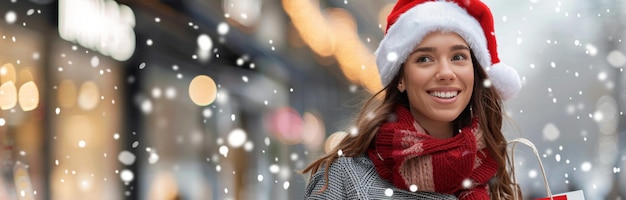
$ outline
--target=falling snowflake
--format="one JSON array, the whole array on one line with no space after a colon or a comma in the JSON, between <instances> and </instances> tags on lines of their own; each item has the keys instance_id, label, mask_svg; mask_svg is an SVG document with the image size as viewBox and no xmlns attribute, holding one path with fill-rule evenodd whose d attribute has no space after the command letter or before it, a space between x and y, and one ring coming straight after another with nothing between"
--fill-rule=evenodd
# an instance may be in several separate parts
<instances>
[{"instance_id":1,"label":"falling snowflake","mask_svg":"<svg viewBox=\"0 0 626 200\"><path fill-rule=\"evenodd\" d=\"M392 62L393 62L397 61L398 57L398 54L394 52L390 52L389 54L388 52L386 59L387 57L387 61Z\"/></svg>"},{"instance_id":2,"label":"falling snowflake","mask_svg":"<svg viewBox=\"0 0 626 200\"><path fill-rule=\"evenodd\" d=\"M394 191L392 189L388 188L384 191L385 196L389 197L393 196Z\"/></svg>"}]
</instances>

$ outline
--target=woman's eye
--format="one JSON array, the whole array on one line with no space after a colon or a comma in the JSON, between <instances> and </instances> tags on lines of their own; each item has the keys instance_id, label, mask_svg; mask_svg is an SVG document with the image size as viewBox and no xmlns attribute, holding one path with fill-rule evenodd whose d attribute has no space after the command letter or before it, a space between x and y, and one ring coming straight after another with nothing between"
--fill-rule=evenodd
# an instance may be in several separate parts
<instances>
[{"instance_id":1,"label":"woman's eye","mask_svg":"<svg viewBox=\"0 0 626 200\"><path fill-rule=\"evenodd\" d=\"M426 62L430 62L433 60L428 57L419 57L417 60L417 62L421 63Z\"/></svg>"},{"instance_id":2,"label":"woman's eye","mask_svg":"<svg viewBox=\"0 0 626 200\"><path fill-rule=\"evenodd\" d=\"M465 60L466 58L464 55L458 54L454 56L453 56L452 60L455 61L461 60Z\"/></svg>"}]
</instances>

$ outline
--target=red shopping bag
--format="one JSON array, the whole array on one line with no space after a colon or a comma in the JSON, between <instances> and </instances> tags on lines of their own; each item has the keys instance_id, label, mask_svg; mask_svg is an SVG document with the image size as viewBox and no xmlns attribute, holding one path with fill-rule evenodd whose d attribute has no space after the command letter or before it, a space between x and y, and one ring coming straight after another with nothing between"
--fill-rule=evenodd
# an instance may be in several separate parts
<instances>
[{"instance_id":1,"label":"red shopping bag","mask_svg":"<svg viewBox=\"0 0 626 200\"><path fill-rule=\"evenodd\" d=\"M574 191L560 194L553 195L553 200L585 200L583 191L581 190L576 190L578 191ZM545 198L539 198L535 200L550 200L549 196Z\"/></svg>"},{"instance_id":2,"label":"red shopping bag","mask_svg":"<svg viewBox=\"0 0 626 200\"><path fill-rule=\"evenodd\" d=\"M583 191L579 190L565 193L553 195L550 189L545 172L545 170L540 157L537 149L533 143L528 140L524 138L517 138L508 142L508 144L512 144L511 157L510 161L509 166L513 172L514 172L514 158L515 148L517 144L523 144L531 148L537 159L539 163L541 172L543 176L543 180L546 188L546 192L548 196L545 198L539 198L535 200L585 200ZM517 186L517 181L514 173L512 174L513 184ZM515 187L514 194L517 194L517 187ZM519 197L515 196L514 198L516 199Z\"/></svg>"}]
</instances>

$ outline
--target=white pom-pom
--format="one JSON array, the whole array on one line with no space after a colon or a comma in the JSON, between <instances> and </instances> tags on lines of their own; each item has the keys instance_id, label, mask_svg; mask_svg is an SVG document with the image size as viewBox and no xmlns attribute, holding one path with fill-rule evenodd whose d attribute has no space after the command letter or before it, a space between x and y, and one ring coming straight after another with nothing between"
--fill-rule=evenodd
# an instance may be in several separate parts
<instances>
[{"instance_id":1,"label":"white pom-pom","mask_svg":"<svg viewBox=\"0 0 626 200\"><path fill-rule=\"evenodd\" d=\"M517 95L521 89L521 81L518 73L513 67L500 63L498 63L491 66L487 72L493 85L499 93L503 100L507 100L511 99Z\"/></svg>"}]
</instances>

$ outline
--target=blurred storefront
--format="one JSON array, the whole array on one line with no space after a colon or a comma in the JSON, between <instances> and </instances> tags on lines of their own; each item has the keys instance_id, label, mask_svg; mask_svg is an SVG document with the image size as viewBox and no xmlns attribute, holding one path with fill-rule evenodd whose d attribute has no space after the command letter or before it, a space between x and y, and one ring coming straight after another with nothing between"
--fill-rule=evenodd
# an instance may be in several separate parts
<instances>
[{"instance_id":1,"label":"blurred storefront","mask_svg":"<svg viewBox=\"0 0 626 200\"><path fill-rule=\"evenodd\" d=\"M107 199L115 199L121 196L122 187L119 178L120 165L116 158L120 148L119 142L114 138L114 134L124 131L122 113L125 100L122 91L123 63L65 40L60 37L56 28L58 8L56 3L41 1L29 2L25 1L3 3L0 9L5 14L5 21L0 25L2 76L2 123L3 187L0 195L9 199L84 199L97 196Z\"/></svg>"},{"instance_id":2,"label":"blurred storefront","mask_svg":"<svg viewBox=\"0 0 626 200\"><path fill-rule=\"evenodd\" d=\"M332 58L316 55L305 47L301 38L285 39L295 31L282 11L281 1L233 8L229 12L249 12L250 16L225 18L221 9L230 10L229 5L242 2L168 1L22 1L2 2L0 13L15 13L16 18L0 25L1 44L2 86L2 166L3 176L0 194L10 199L179 199L292 199L301 196L305 179L296 172L321 151L326 132L337 130L326 125L339 126L353 113L347 105L358 88L343 77L339 68L327 67L320 70L319 63L308 61L314 57L328 66L335 65Z\"/></svg>"}]
</instances>

